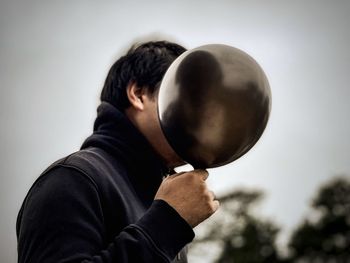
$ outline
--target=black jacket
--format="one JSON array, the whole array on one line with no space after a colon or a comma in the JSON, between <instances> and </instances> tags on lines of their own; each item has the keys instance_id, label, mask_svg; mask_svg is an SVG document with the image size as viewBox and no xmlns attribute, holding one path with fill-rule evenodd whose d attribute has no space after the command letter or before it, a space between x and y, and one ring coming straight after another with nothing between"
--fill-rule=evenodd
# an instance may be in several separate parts
<instances>
[{"instance_id":1,"label":"black jacket","mask_svg":"<svg viewBox=\"0 0 350 263\"><path fill-rule=\"evenodd\" d=\"M84 143L81 150L58 161L49 167L36 181L25 198L17 219L18 255L18 262L56 262L169 262L175 259L175 262L187 262L186 255L182 252L177 255L186 244L192 241L194 234L192 229L176 211L163 200L153 200L166 170L146 140L125 116L110 104L103 102L98 109L98 115L94 127L94 132Z\"/></svg>"}]
</instances>

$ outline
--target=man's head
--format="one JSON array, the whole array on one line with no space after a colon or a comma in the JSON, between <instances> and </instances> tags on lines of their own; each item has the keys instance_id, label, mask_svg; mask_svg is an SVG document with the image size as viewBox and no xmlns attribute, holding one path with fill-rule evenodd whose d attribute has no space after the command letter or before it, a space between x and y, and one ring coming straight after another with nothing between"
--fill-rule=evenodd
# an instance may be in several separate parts
<instances>
[{"instance_id":1,"label":"man's head","mask_svg":"<svg viewBox=\"0 0 350 263\"><path fill-rule=\"evenodd\" d=\"M157 111L157 104L156 95L159 89L162 78L173 61L187 49L177 44L164 41L148 42L138 46L134 46L122 57L113 65L109 72L101 94L101 101L106 101L110 103L125 114L140 132L144 135L151 145L169 167L174 167L183 164L183 162L172 149L165 138L160 126Z\"/></svg>"},{"instance_id":2,"label":"man's head","mask_svg":"<svg viewBox=\"0 0 350 263\"><path fill-rule=\"evenodd\" d=\"M177 44L165 41L158 41L156 42L149 42L139 45L133 45L129 50L126 55L117 60L111 68L107 76L101 95L101 101L106 101L110 103L120 110L123 111L131 105L127 96L127 87L134 82L139 87L143 87L152 95L158 90L161 81L166 71L172 62L181 54L187 50L185 48Z\"/></svg>"}]
</instances>

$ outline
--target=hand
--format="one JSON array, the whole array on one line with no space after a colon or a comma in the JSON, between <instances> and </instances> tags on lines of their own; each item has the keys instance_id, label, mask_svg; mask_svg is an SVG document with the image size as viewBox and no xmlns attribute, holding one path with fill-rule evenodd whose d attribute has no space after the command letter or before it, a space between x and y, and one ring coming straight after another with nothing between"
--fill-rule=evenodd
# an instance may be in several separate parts
<instances>
[{"instance_id":1,"label":"hand","mask_svg":"<svg viewBox=\"0 0 350 263\"><path fill-rule=\"evenodd\" d=\"M212 215L219 207L219 201L215 199L214 193L207 188L205 180L207 179L209 173L205 170L192 170L194 171L181 173L169 176L163 180L156 194L155 199L161 199L167 202L171 206L193 227L194 227Z\"/></svg>"}]
</instances>

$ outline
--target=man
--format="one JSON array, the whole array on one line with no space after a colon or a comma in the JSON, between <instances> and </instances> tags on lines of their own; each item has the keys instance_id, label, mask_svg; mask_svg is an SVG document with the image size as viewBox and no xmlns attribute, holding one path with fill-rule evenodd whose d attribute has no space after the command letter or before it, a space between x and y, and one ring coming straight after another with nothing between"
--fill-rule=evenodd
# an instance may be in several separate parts
<instances>
[{"instance_id":1,"label":"man","mask_svg":"<svg viewBox=\"0 0 350 263\"><path fill-rule=\"evenodd\" d=\"M84 142L80 150L54 163L34 183L22 205L17 221L18 253L19 262L187 262L186 255L183 248L193 239L194 235L192 228L207 218L217 210L219 204L212 192L208 190L205 183L208 174L204 169L169 176L164 179L176 166L184 164L167 142L161 130L157 114L157 94L161 80L170 64L186 49L174 43L160 41L146 43L137 47L133 47L113 65L109 72L102 92L93 134Z\"/></svg>"}]
</instances>

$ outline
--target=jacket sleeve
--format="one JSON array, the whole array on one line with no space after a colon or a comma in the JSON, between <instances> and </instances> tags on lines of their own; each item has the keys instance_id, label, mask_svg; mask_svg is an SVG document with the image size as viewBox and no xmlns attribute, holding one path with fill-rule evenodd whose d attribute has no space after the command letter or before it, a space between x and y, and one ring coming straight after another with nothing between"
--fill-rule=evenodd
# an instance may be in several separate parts
<instances>
[{"instance_id":1,"label":"jacket sleeve","mask_svg":"<svg viewBox=\"0 0 350 263\"><path fill-rule=\"evenodd\" d=\"M62 262L68 263L82 262L86 263L93 262L169 262L173 260L178 252L188 243L192 241L194 234L192 229L182 217L169 205L165 201L159 200L155 201L141 219L133 224L127 226L114 238L113 242L106 244L105 238L105 229L100 197L96 185L81 172L72 168L60 167L52 170L37 180L29 192L19 213L17 224L18 248L18 263Z\"/></svg>"}]
</instances>

